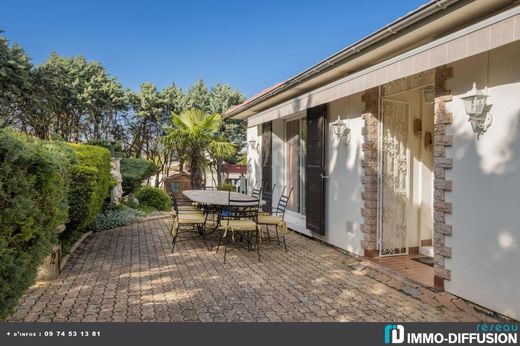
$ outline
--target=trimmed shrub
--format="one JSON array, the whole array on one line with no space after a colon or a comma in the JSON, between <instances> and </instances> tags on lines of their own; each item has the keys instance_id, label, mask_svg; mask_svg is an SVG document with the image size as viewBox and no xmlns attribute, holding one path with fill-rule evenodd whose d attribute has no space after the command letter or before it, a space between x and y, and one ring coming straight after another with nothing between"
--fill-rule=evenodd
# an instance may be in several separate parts
<instances>
[{"instance_id":1,"label":"trimmed shrub","mask_svg":"<svg viewBox=\"0 0 520 346\"><path fill-rule=\"evenodd\" d=\"M154 162L144 159L134 158L121 159L121 165L120 169L121 173L123 179L122 184L124 194L132 193L138 190L141 186L142 182L157 173L158 168Z\"/></svg>"},{"instance_id":2,"label":"trimmed shrub","mask_svg":"<svg viewBox=\"0 0 520 346\"><path fill-rule=\"evenodd\" d=\"M67 144L75 152L75 161L71 167L70 178L70 193L71 197L69 203L69 222L65 231L60 238L65 254L73 242L80 238L82 233L95 217L101 210L106 198L109 196L110 188L114 186L115 182L110 173L111 165L111 159L110 152L106 149L101 147L81 144Z\"/></svg>"},{"instance_id":3,"label":"trimmed shrub","mask_svg":"<svg viewBox=\"0 0 520 346\"><path fill-rule=\"evenodd\" d=\"M111 152L112 148L112 144L110 140L102 139L92 139L86 142L86 144L90 145L99 146L103 147L107 149ZM115 141L114 146L115 157L119 158L123 157L123 152L122 145L121 141Z\"/></svg>"},{"instance_id":4,"label":"trimmed shrub","mask_svg":"<svg viewBox=\"0 0 520 346\"><path fill-rule=\"evenodd\" d=\"M217 189L219 190L228 191L235 191L236 189L236 188L232 183L226 182L220 185L219 185Z\"/></svg>"},{"instance_id":5,"label":"trimmed shrub","mask_svg":"<svg viewBox=\"0 0 520 346\"><path fill-rule=\"evenodd\" d=\"M144 208L145 210L148 208L166 211L171 209L172 204L169 196L163 189L149 186L143 186L136 192L135 197L139 200L139 204L140 208Z\"/></svg>"},{"instance_id":6,"label":"trimmed shrub","mask_svg":"<svg viewBox=\"0 0 520 346\"><path fill-rule=\"evenodd\" d=\"M0 130L0 320L5 319L25 290L31 286L35 279L38 267L57 241L57 226L67 218L68 169L71 152L66 150L60 143L39 141L8 131Z\"/></svg>"},{"instance_id":7,"label":"trimmed shrub","mask_svg":"<svg viewBox=\"0 0 520 346\"><path fill-rule=\"evenodd\" d=\"M102 213L98 214L94 219L94 220L88 228L90 230L99 231L125 226L138 221L145 216L144 212L137 210L125 205L120 205L108 204L104 209Z\"/></svg>"}]
</instances>

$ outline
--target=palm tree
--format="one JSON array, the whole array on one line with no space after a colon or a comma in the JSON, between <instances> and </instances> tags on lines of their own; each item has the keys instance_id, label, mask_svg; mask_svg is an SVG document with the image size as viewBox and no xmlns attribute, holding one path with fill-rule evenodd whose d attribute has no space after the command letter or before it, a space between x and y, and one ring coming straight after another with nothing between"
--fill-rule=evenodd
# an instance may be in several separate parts
<instances>
[{"instance_id":1,"label":"palm tree","mask_svg":"<svg viewBox=\"0 0 520 346\"><path fill-rule=\"evenodd\" d=\"M209 157L215 160L222 160L234 154L235 150L235 146L228 141L220 134L220 130L222 123L222 118L220 114L209 114L197 109L192 109L183 112L180 115L172 114L173 122L173 128L169 128L165 129L166 133L162 140L164 144L177 152L181 158L181 156L189 160L192 188L197 189L202 188L205 171L205 162Z\"/></svg>"}]
</instances>

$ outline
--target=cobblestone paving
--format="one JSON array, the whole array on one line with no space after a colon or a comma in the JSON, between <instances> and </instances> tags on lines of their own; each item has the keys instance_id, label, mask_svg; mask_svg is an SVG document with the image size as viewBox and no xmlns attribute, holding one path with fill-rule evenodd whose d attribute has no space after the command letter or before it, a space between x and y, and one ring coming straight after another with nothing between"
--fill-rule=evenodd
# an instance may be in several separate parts
<instances>
[{"instance_id":1,"label":"cobblestone paving","mask_svg":"<svg viewBox=\"0 0 520 346\"><path fill-rule=\"evenodd\" d=\"M170 253L169 219L159 219L112 230L96 233L85 241L70 258L58 280L51 283L37 284L22 298L11 321L269 321L442 321L475 320L469 315L429 305L353 270L347 265L358 260L335 249L291 232L288 236L288 254L274 242L262 244L262 261L258 262L256 253L240 248L228 253L227 263L223 265L223 253L208 252L201 240L197 239L179 243L174 255Z\"/></svg>"}]
</instances>

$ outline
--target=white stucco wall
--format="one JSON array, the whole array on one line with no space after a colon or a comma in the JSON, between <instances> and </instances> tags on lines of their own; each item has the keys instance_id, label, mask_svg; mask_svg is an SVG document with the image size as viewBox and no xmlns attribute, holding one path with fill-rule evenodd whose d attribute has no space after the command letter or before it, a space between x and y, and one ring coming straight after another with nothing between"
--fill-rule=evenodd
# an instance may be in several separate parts
<instances>
[{"instance_id":1,"label":"white stucco wall","mask_svg":"<svg viewBox=\"0 0 520 346\"><path fill-rule=\"evenodd\" d=\"M453 131L454 141L452 149L447 153L454 158L453 170L447 170L447 178L453 180L453 192L447 194L447 200L453 201L453 213L447 217L447 223L453 224L453 235L446 240L446 244L452 248L452 258L446 262L447 268L451 269L451 280L445 283L446 290L454 294L514 318L520 318L520 64L520 43L514 43L452 64L454 77L448 81L448 88L452 90L454 98L446 107L453 115ZM486 133L477 140L469 122L460 97L472 87L474 81L479 89L488 86L488 104L492 104L493 123Z\"/></svg>"},{"instance_id":2,"label":"white stucco wall","mask_svg":"<svg viewBox=\"0 0 520 346\"><path fill-rule=\"evenodd\" d=\"M359 226L362 222L361 209L361 194L362 188L360 174L362 173L360 161L362 152L361 147L362 140L361 129L363 125L361 114L364 107L359 93L351 97L338 100L329 104L329 135L327 141L327 173L330 177L326 182L326 233L323 237L312 233L305 228L305 216L288 211L286 215L286 219L292 229L307 235L317 237L333 245L357 254L363 254L360 243L362 236ZM273 121L273 138L272 173L273 181L277 186L274 196L274 200L278 199L282 188L287 185L286 179L285 146L285 120L278 119ZM350 146L340 143L333 135L331 123L337 120L338 114L344 121L350 116L349 123L352 133ZM287 118L293 119L306 114L301 112ZM248 131L248 135L255 133L257 127L251 127ZM252 152L250 160L258 154Z\"/></svg>"},{"instance_id":3,"label":"white stucco wall","mask_svg":"<svg viewBox=\"0 0 520 346\"><path fill-rule=\"evenodd\" d=\"M256 184L260 185L262 177L261 162L261 156L262 140L260 130L260 126L252 126L247 129L247 183L248 193L251 193L253 187ZM248 142L252 140L255 140L258 146L257 150L252 149Z\"/></svg>"}]
</instances>

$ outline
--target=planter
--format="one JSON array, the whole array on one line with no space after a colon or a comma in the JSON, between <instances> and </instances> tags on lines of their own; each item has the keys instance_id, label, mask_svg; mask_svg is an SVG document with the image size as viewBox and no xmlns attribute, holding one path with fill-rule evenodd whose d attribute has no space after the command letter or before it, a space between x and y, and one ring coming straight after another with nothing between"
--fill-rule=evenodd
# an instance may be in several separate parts
<instances>
[{"instance_id":1,"label":"planter","mask_svg":"<svg viewBox=\"0 0 520 346\"><path fill-rule=\"evenodd\" d=\"M92 234L92 232L87 232L78 240L72 246L69 254L63 256L62 252L61 245L54 245L54 246L51 252L45 259L39 267L37 275L37 281L51 281L57 279L59 275L64 267L70 256L77 248L82 241ZM62 233L65 229L65 224L60 224L57 229L58 233Z\"/></svg>"},{"instance_id":2,"label":"planter","mask_svg":"<svg viewBox=\"0 0 520 346\"><path fill-rule=\"evenodd\" d=\"M38 269L37 277L37 281L46 281L55 280L58 276L60 272L60 261L62 256L61 245L54 245L54 246L51 252L44 260ZM57 233L62 233L66 227L64 222L57 227Z\"/></svg>"}]
</instances>

